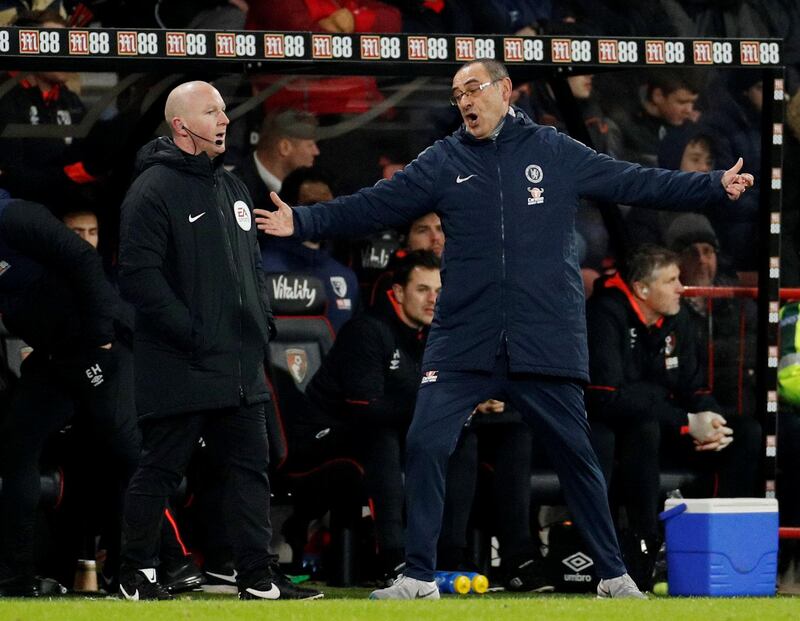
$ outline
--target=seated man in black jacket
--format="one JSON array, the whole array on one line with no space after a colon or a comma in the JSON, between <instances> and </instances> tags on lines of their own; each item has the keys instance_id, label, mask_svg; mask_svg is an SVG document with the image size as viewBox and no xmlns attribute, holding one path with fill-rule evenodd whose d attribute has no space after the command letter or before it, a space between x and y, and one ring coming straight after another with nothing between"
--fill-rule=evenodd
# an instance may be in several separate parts
<instances>
[{"instance_id":1,"label":"seated man in black jacket","mask_svg":"<svg viewBox=\"0 0 800 621\"><path fill-rule=\"evenodd\" d=\"M347 323L339 334L333 348L307 389L308 396L334 423L330 436L340 434L364 466L364 477L376 527L381 572L388 581L401 571L404 554L403 508L404 504L403 466L405 438L413 413L425 340L441 285L439 259L430 251L413 251L400 261L394 273L391 293L392 315L375 313L362 315ZM440 544L440 568L455 569L466 546L466 528L474 493L477 462L477 447L474 434L463 432L449 465L446 507ZM317 434L309 435L309 441L312 445Z\"/></svg>"},{"instance_id":2,"label":"seated man in black jacket","mask_svg":"<svg viewBox=\"0 0 800 621\"><path fill-rule=\"evenodd\" d=\"M612 479L621 502L626 506L630 528L639 547L652 561L658 532L659 467L665 465L710 469L717 473L716 495L727 497L756 495L760 429L755 419L743 416L722 416L722 409L706 387L705 370L698 360L698 344L688 311L681 304L682 285L679 278L678 255L654 245L642 245L628 259L624 273L614 275L597 286L587 308L591 384L587 387L586 400L594 445L607 480ZM642 575L637 583L646 587L648 575ZM636 560L626 559L632 572ZM642 572L650 573L644 562Z\"/></svg>"}]
</instances>

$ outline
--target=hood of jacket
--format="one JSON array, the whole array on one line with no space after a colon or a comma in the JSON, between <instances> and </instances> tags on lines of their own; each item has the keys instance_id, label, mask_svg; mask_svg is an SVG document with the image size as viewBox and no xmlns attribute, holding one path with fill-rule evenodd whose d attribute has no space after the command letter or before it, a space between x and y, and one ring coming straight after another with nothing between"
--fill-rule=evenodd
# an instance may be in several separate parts
<instances>
[{"instance_id":1,"label":"hood of jacket","mask_svg":"<svg viewBox=\"0 0 800 621\"><path fill-rule=\"evenodd\" d=\"M180 149L171 138L161 136L152 140L139 149L136 157L134 169L136 177L152 166L161 165L189 174L201 177L207 177L221 170L224 162L224 155L219 155L212 160L204 151L195 156Z\"/></svg>"}]
</instances>

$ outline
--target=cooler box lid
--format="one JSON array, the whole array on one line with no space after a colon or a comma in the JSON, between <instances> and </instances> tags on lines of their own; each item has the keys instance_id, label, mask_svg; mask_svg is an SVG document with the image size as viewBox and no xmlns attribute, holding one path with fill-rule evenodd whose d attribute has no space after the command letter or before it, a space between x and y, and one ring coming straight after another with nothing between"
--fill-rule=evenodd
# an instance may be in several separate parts
<instances>
[{"instance_id":1,"label":"cooler box lid","mask_svg":"<svg viewBox=\"0 0 800 621\"><path fill-rule=\"evenodd\" d=\"M682 504L686 505L685 513L715 513L719 514L734 513L772 513L778 511L778 500L773 498L704 498L692 499L670 498L665 501L665 511Z\"/></svg>"}]
</instances>

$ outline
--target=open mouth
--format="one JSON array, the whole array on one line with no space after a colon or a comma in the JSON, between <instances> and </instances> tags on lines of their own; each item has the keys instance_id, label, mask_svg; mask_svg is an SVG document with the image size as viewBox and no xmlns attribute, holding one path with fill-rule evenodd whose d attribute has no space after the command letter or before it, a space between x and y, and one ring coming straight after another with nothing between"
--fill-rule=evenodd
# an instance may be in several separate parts
<instances>
[{"instance_id":1,"label":"open mouth","mask_svg":"<svg viewBox=\"0 0 800 621\"><path fill-rule=\"evenodd\" d=\"M465 114L464 117L466 121L469 125L473 125L477 123L478 121L478 115L475 113L472 112Z\"/></svg>"}]
</instances>

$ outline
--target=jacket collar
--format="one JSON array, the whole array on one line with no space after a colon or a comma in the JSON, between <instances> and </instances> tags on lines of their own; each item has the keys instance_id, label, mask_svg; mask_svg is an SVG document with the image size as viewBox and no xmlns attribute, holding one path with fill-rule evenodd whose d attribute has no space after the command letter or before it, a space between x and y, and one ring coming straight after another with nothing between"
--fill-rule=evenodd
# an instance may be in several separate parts
<instances>
[{"instance_id":1,"label":"jacket collar","mask_svg":"<svg viewBox=\"0 0 800 621\"><path fill-rule=\"evenodd\" d=\"M605 289L617 289L625 296L632 310L638 319L643 325L648 326L647 322L639 304L632 292L618 272L604 282ZM662 316L653 324L657 328L661 328L664 323L664 317Z\"/></svg>"},{"instance_id":2,"label":"jacket collar","mask_svg":"<svg viewBox=\"0 0 800 621\"><path fill-rule=\"evenodd\" d=\"M457 139L465 143L477 146L490 145L496 142L502 142L506 140L511 139L524 127L533 127L535 124L522 110L513 106L509 106L509 111L502 121L502 126L499 133L496 138L477 139L469 133L463 123L458 130L454 132L453 136Z\"/></svg>"}]
</instances>

